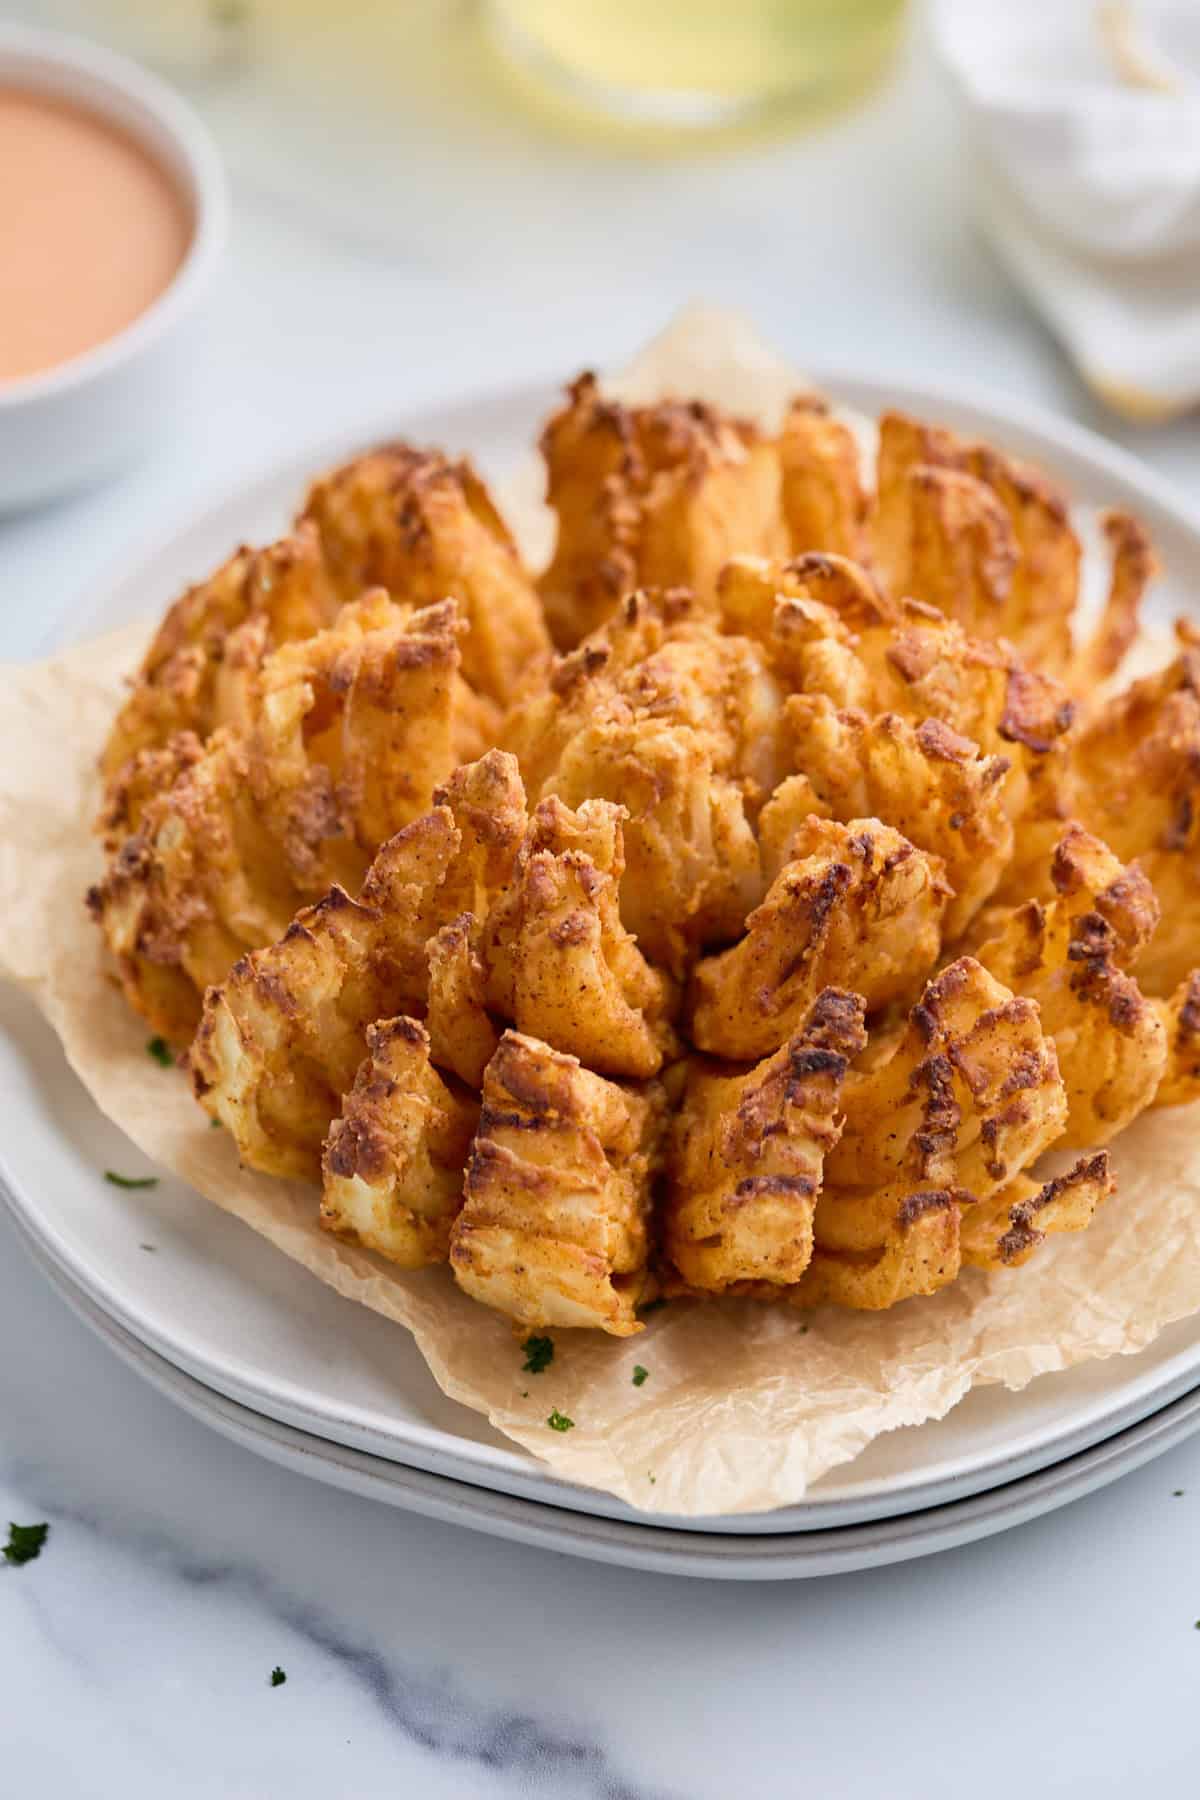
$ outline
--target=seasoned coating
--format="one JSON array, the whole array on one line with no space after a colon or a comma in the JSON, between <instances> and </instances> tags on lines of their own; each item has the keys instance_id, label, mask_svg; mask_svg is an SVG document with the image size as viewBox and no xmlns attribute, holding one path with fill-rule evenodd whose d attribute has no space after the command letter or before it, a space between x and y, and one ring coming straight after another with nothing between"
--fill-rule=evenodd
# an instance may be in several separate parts
<instances>
[{"instance_id":1,"label":"seasoned coating","mask_svg":"<svg viewBox=\"0 0 1200 1800\"><path fill-rule=\"evenodd\" d=\"M367 1028L367 1052L325 1144L320 1222L324 1228L409 1269L448 1260L451 1225L461 1205L464 1168L478 1122L479 1106L475 1099L450 1090L431 1065L428 1032L412 1018L398 1017Z\"/></svg>"},{"instance_id":2,"label":"seasoned coating","mask_svg":"<svg viewBox=\"0 0 1200 1800\"><path fill-rule=\"evenodd\" d=\"M701 959L694 972L689 1003L692 1042L709 1053L748 1060L770 1054L798 1029L823 986L836 985L861 994L869 1011L905 997L920 985L937 958L949 893L939 862L875 819L857 819L844 824L812 817L793 835L792 857L772 883L762 904L749 917L745 936L729 950Z\"/></svg>"},{"instance_id":3,"label":"seasoned coating","mask_svg":"<svg viewBox=\"0 0 1200 1800\"><path fill-rule=\"evenodd\" d=\"M789 858L795 829L810 814L846 821L859 816L885 819L920 849L940 858L953 895L945 914L944 933L949 940L959 936L996 888L1013 851L1013 827L1004 804L1004 780L1011 765L1007 756L983 756L976 745L936 719L926 719L916 726L893 712L872 718L854 709L839 710L822 694L793 695L784 705L784 722L791 744L790 760L800 772L781 783L763 809L757 826L764 874L770 881Z\"/></svg>"},{"instance_id":4,"label":"seasoned coating","mask_svg":"<svg viewBox=\"0 0 1200 1800\"><path fill-rule=\"evenodd\" d=\"M642 1079L657 1073L674 1038L665 1019L675 998L669 981L648 963L620 920L619 895L624 866L620 809L604 801L587 801L574 813L553 797L537 807L510 886L493 907L482 934L481 949L489 1008L530 1034L544 1036L601 1073Z\"/></svg>"},{"instance_id":5,"label":"seasoned coating","mask_svg":"<svg viewBox=\"0 0 1200 1800\"><path fill-rule=\"evenodd\" d=\"M962 957L929 982L887 1059L850 1072L843 1087L844 1129L825 1166L830 1188L886 1187L906 1183L915 1188L956 1187L983 1199L1027 1166L1059 1137L1067 1120L1067 1098L1052 1041L1046 1038L1035 1002L1015 996L970 957Z\"/></svg>"},{"instance_id":6,"label":"seasoned coating","mask_svg":"<svg viewBox=\"0 0 1200 1800\"><path fill-rule=\"evenodd\" d=\"M584 1069L577 1060L536 1039L506 1030L484 1076L482 1113L467 1169L464 1204L451 1233L450 1260L457 1283L472 1297L509 1315L524 1328L591 1327L622 1337L642 1329L635 1310L646 1282L650 1188L665 1117L662 1093L655 1087L627 1088Z\"/></svg>"},{"instance_id":7,"label":"seasoned coating","mask_svg":"<svg viewBox=\"0 0 1200 1800\"><path fill-rule=\"evenodd\" d=\"M424 607L449 597L457 601L467 629L463 645L463 675L472 688L502 706L548 654L549 641L539 600L513 540L486 487L469 462L396 442L379 448L323 475L311 487L301 517L316 526L328 568L339 592L348 600L367 586L383 586L398 600Z\"/></svg>"},{"instance_id":8,"label":"seasoned coating","mask_svg":"<svg viewBox=\"0 0 1200 1800\"><path fill-rule=\"evenodd\" d=\"M898 599L910 596L937 606L980 636L1009 638L1036 665L1052 675L1065 673L1072 655L1071 619L1078 601L1081 552L1063 495L1039 472L983 444L964 441L943 428L934 428L890 411L880 418L874 555L888 590Z\"/></svg>"},{"instance_id":9,"label":"seasoned coating","mask_svg":"<svg viewBox=\"0 0 1200 1800\"><path fill-rule=\"evenodd\" d=\"M540 586L551 634L559 648L570 649L606 621L626 594L641 586L687 585L710 600L721 565L736 552L784 556L789 546L782 510L780 461L776 445L763 440L756 428L699 402L666 402L650 407L627 407L601 397L594 375L583 374L568 388L566 405L549 420L542 437L548 499L558 518L556 550Z\"/></svg>"},{"instance_id":10,"label":"seasoned coating","mask_svg":"<svg viewBox=\"0 0 1200 1800\"><path fill-rule=\"evenodd\" d=\"M961 1228L961 1254L963 1265L993 1270L1017 1267L1029 1259L1049 1235L1086 1230L1099 1206L1116 1191L1116 1179L1110 1172L1107 1151L1097 1151L1079 1159L1067 1172L1042 1184L1025 1174L1019 1175L989 1198L965 1211Z\"/></svg>"},{"instance_id":11,"label":"seasoned coating","mask_svg":"<svg viewBox=\"0 0 1200 1800\"><path fill-rule=\"evenodd\" d=\"M624 837L629 875L622 888L622 917L648 955L678 976L684 972L700 946L734 938L763 892L752 818L784 770L778 751L781 694L757 644L721 633L715 620L699 617L687 595L639 592L627 598L608 625L556 666L546 695L511 710L501 740L519 756L532 796L557 795L574 807L592 796L619 802L627 811Z\"/></svg>"},{"instance_id":12,"label":"seasoned coating","mask_svg":"<svg viewBox=\"0 0 1200 1800\"><path fill-rule=\"evenodd\" d=\"M1164 917L1138 966L1138 978L1145 992L1167 998L1195 966L1200 938L1200 640L1191 627L1180 626L1180 653L1166 669L1135 682L1101 707L1081 735L1071 766L1075 783L1071 796L1078 817L1125 861L1136 858L1158 897Z\"/></svg>"},{"instance_id":13,"label":"seasoned coating","mask_svg":"<svg viewBox=\"0 0 1200 1800\"><path fill-rule=\"evenodd\" d=\"M368 1026L377 1021L422 1012L427 978L425 943L438 922L437 896L462 842L449 807L441 807L393 837L376 858L357 902L337 886L316 905L302 910L277 942L238 960L222 985L209 988L189 1056L196 1095L206 1111L230 1130L244 1164L264 1172L318 1180L322 1141L363 1059Z\"/></svg>"},{"instance_id":14,"label":"seasoned coating","mask_svg":"<svg viewBox=\"0 0 1200 1800\"><path fill-rule=\"evenodd\" d=\"M337 886L318 905L301 912L276 943L238 961L223 984L209 991L191 1055L197 1092L206 1108L230 1127L245 1163L273 1172L311 1174L326 1129L361 1060L368 1025L400 1013L427 1019L431 1061L467 1082L477 1082L502 1021L552 1028L558 1044L605 1072L642 1078L656 1072L674 1041L666 1018L675 996L666 979L646 963L620 924L617 898L622 869L619 808L592 801L575 813L551 799L527 821L515 760L496 751L456 773L438 793L438 806L382 846L356 902Z\"/></svg>"},{"instance_id":15,"label":"seasoned coating","mask_svg":"<svg viewBox=\"0 0 1200 1800\"><path fill-rule=\"evenodd\" d=\"M1104 608L1090 638L1076 647L1065 679L1085 704L1096 688L1118 670L1139 632L1141 600L1160 568L1147 532L1137 517L1117 511L1107 511L1100 519L1111 557L1110 580Z\"/></svg>"},{"instance_id":16,"label":"seasoned coating","mask_svg":"<svg viewBox=\"0 0 1200 1800\"><path fill-rule=\"evenodd\" d=\"M1008 644L968 636L961 625L920 600L891 601L879 591L866 571L843 558L810 553L783 565L738 557L723 572L719 594L723 627L761 643L777 678L790 692L822 695L837 708L874 715L894 713L918 726L932 718L977 745L981 754L1007 758L1003 803L1015 824L1059 805L1059 771L1065 760L1075 706L1065 687L1028 667Z\"/></svg>"},{"instance_id":17,"label":"seasoned coating","mask_svg":"<svg viewBox=\"0 0 1200 1800\"><path fill-rule=\"evenodd\" d=\"M781 499L791 552L821 551L861 560L867 553L868 498L861 478L859 448L850 427L830 413L827 404L817 396L800 396L791 403L778 440L782 482Z\"/></svg>"},{"instance_id":18,"label":"seasoned coating","mask_svg":"<svg viewBox=\"0 0 1200 1800\"><path fill-rule=\"evenodd\" d=\"M415 613L396 607L380 592L343 608L334 627L267 655L247 679L241 702L242 727L217 730L202 753L194 740L174 738L165 750L135 760L136 801L125 802L125 820L134 826L87 900L113 952L130 1003L172 1042L185 1042L198 1019L200 994L222 979L242 952L279 938L299 905L337 883L356 888L381 842L428 807L434 786L454 765L459 621L452 601ZM152 791L155 770L169 784Z\"/></svg>"},{"instance_id":19,"label":"seasoned coating","mask_svg":"<svg viewBox=\"0 0 1200 1800\"><path fill-rule=\"evenodd\" d=\"M795 1284L812 1255L813 1218L825 1158L840 1134L839 1095L849 1065L866 1043L859 997L829 987L818 996L804 1024L775 1054L745 1075L729 1076L699 1061L691 1063L681 1109L674 1122L669 1163L669 1187L663 1208L663 1250L675 1270L692 1291L722 1292L746 1283Z\"/></svg>"},{"instance_id":20,"label":"seasoned coating","mask_svg":"<svg viewBox=\"0 0 1200 1800\"><path fill-rule=\"evenodd\" d=\"M132 682L132 691L116 717L102 756L101 767L107 800L137 753L162 749L174 734L190 731L203 741L215 727L229 722L226 653L230 637L250 620L261 621L269 648L310 636L333 623L340 601L323 563L318 535L312 526L300 524L291 535L260 551L242 547L208 579L190 588L168 609Z\"/></svg>"},{"instance_id":21,"label":"seasoned coating","mask_svg":"<svg viewBox=\"0 0 1200 1800\"><path fill-rule=\"evenodd\" d=\"M1154 1099L1154 1105L1174 1105L1200 1098L1200 968L1188 975L1168 1000L1156 1000L1153 1004L1167 1034L1167 1057L1166 1068Z\"/></svg>"},{"instance_id":22,"label":"seasoned coating","mask_svg":"<svg viewBox=\"0 0 1200 1800\"><path fill-rule=\"evenodd\" d=\"M790 1303L803 1308L832 1303L859 1310L884 1310L904 1299L931 1294L953 1281L960 1269L960 1231L964 1207L969 1206L972 1195L953 1189L908 1191L902 1188L885 1188L866 1194L825 1189L817 1204L813 1257L806 1271L787 1297Z\"/></svg>"},{"instance_id":23,"label":"seasoned coating","mask_svg":"<svg viewBox=\"0 0 1200 1800\"><path fill-rule=\"evenodd\" d=\"M1039 1003L1044 1029L1053 1036L1070 1102L1064 1145L1083 1148L1106 1142L1152 1102L1167 1065L1167 1035L1162 1022L1128 970L1141 956L1155 929L1159 913L1153 892L1138 866L1124 867L1104 844L1075 825L1067 829L1055 852L1050 873L1056 898L1047 903L1036 899L988 921L992 934L976 949L977 958L998 980Z\"/></svg>"},{"instance_id":24,"label":"seasoned coating","mask_svg":"<svg viewBox=\"0 0 1200 1800\"><path fill-rule=\"evenodd\" d=\"M1096 623L1080 621L1081 550L1064 497L1039 471L984 444L893 411L880 420L873 489L855 431L814 395L796 396L772 431L695 400L616 403L581 375L541 440L557 545L537 583L471 464L399 443L382 445L314 481L291 535L261 552L245 549L171 607L133 682L102 759L106 875L88 895L133 1006L172 1044L186 1043L196 1096L252 1169L321 1183L321 1227L408 1270L446 1261L463 1291L528 1330L585 1327L627 1337L655 1294L881 1309L940 1290L968 1267L999 1277L1057 1234L1082 1231L1115 1188L1105 1144L1145 1108L1200 1099L1200 630L1181 622L1173 664L1113 694L1156 563L1145 528L1127 513L1102 515L1110 583Z\"/></svg>"}]
</instances>

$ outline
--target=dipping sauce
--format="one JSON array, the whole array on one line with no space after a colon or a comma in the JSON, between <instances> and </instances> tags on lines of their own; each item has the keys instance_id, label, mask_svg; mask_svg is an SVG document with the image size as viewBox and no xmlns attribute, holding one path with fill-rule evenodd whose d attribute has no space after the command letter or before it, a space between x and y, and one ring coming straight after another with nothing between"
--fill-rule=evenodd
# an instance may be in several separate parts
<instances>
[{"instance_id":1,"label":"dipping sauce","mask_svg":"<svg viewBox=\"0 0 1200 1800\"><path fill-rule=\"evenodd\" d=\"M135 320L170 284L185 256L192 232L189 208L164 169L137 141L100 117L69 102L31 90L0 86L0 382L47 370L107 340Z\"/></svg>"}]
</instances>

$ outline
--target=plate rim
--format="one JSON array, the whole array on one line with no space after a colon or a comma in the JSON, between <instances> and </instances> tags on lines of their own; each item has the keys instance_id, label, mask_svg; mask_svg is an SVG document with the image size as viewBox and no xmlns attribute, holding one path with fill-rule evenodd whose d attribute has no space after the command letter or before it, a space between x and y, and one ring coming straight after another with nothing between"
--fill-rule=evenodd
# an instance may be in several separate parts
<instances>
[{"instance_id":1,"label":"plate rim","mask_svg":"<svg viewBox=\"0 0 1200 1800\"><path fill-rule=\"evenodd\" d=\"M59 644L74 642L102 627L100 614L150 573L185 535L215 528L231 509L264 505L286 482L297 497L316 469L355 448L399 434L448 433L460 419L464 437L482 434L484 416L540 411L558 394L558 384L548 379L499 384L424 400L406 414L344 423L264 463L235 483L214 484L207 497L181 506L168 528L115 556L92 588L94 600L54 633ZM957 384L946 392L878 372L829 368L809 378L841 404L876 413L886 404L964 422L964 428L990 433L1051 466L1060 480L1064 458L1075 466L1071 480L1103 481L1126 492L1110 504L1128 504L1157 517L1157 528L1188 541L1200 565L1200 510L1136 457L1078 424L1037 406L1008 403L982 389ZM0 1153L0 1170L11 1211L43 1225L38 1237L67 1272L73 1271L101 1308L180 1368L250 1409L332 1442L348 1443L348 1429L362 1450L409 1466L454 1467L453 1477L493 1485L501 1478L552 1490L563 1504L584 1507L601 1497L636 1520L637 1510L546 1470L521 1448L478 1443L431 1425L405 1425L389 1451L363 1445L364 1432L287 1400L276 1384L269 1394L210 1363L201 1365L137 1318L133 1301L122 1301L80 1267L67 1242L55 1235L11 1167L7 1146ZM1097 1400L1084 1408L1085 1423L1069 1429L1042 1427L1017 1440L1018 1449L985 1454L969 1473L947 1458L928 1476L899 1485L895 1477L875 1477L849 1497L836 1497L837 1469L806 1498L773 1514L711 1515L707 1522L679 1521L692 1531L725 1517L730 1535L744 1533L746 1518L767 1519L800 1510L814 1519L851 1508L860 1516L886 1516L920 1496L952 1485L961 1496L964 1481L993 1486L1000 1470L1043 1466L1080 1438L1088 1444L1161 1406L1164 1394L1182 1389L1200 1365L1200 1340L1157 1371L1135 1378L1125 1399L1114 1409ZM463 1462L476 1472L464 1477Z\"/></svg>"},{"instance_id":2,"label":"plate rim","mask_svg":"<svg viewBox=\"0 0 1200 1800\"><path fill-rule=\"evenodd\" d=\"M848 1573L939 1553L1019 1526L1081 1498L1137 1469L1200 1431L1200 1386L1194 1386L1162 1409L1068 1458L963 1499L841 1527L732 1536L711 1532L680 1532L646 1518L618 1519L578 1512L391 1461L274 1420L204 1385L126 1331L93 1303L65 1272L48 1263L20 1222L13 1222L22 1248L68 1307L123 1363L190 1416L239 1446L291 1471L387 1505L535 1548L611 1565L688 1578L752 1581L793 1580Z\"/></svg>"}]
</instances>

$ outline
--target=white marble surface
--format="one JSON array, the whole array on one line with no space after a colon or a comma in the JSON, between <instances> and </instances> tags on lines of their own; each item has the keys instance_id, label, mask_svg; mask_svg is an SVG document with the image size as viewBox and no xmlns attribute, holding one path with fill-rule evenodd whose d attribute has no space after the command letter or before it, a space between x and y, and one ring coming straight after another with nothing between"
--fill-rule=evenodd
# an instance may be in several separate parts
<instances>
[{"instance_id":1,"label":"white marble surface","mask_svg":"<svg viewBox=\"0 0 1200 1800\"><path fill-rule=\"evenodd\" d=\"M50 1520L47 1551L24 1569L0 1567L0 1794L64 1797L484 1796L691 1797L833 1795L1127 1794L1135 1780L1159 1800L1195 1792L1200 1630L1200 1441L1063 1514L929 1562L790 1587L721 1587L634 1576L457 1532L313 1485L236 1449L174 1410L93 1340L42 1282L0 1220L0 1520ZM22 658L68 624L109 560L300 437L479 382L559 371L621 352L694 292L748 304L801 362L857 362L989 384L1106 427L969 230L951 118L917 58L861 113L809 138L662 164L562 144L519 117L452 150L427 108L386 174L405 229L382 249L299 204L248 146L246 112L219 120L238 173L236 234L192 414L173 423L154 456L114 487L0 526L0 652ZM1126 440L1183 485L1200 476L1200 423Z\"/></svg>"}]
</instances>

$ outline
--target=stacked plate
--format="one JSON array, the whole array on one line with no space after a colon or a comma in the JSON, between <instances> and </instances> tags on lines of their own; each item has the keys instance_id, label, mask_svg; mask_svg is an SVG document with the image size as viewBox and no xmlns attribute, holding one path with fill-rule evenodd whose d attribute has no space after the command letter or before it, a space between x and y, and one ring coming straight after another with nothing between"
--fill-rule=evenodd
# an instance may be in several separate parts
<instances>
[{"instance_id":1,"label":"stacked plate","mask_svg":"<svg viewBox=\"0 0 1200 1800\"><path fill-rule=\"evenodd\" d=\"M979 1388L941 1422L891 1434L817 1485L804 1503L769 1514L700 1519L649 1518L604 1495L560 1481L438 1390L410 1340L395 1324L345 1301L177 1181L134 1192L105 1185L101 1171L128 1165L128 1147L67 1070L56 1039L23 998L0 997L0 1090L6 1096L2 1191L32 1256L73 1307L128 1362L195 1416L273 1460L388 1503L563 1552L660 1571L728 1578L778 1579L821 1574L924 1554L1018 1523L1089 1491L1200 1430L1200 1321L1181 1322L1138 1358L1118 1358L1042 1379L1020 1394ZM167 598L244 540L272 536L286 520L308 475L364 442L397 434L471 451L492 477L511 471L555 397L543 389L497 395L317 446L237 496L217 503L111 584L80 637L161 610ZM1135 464L1079 430L881 381L830 379L822 384L846 405L871 415L892 404L986 436L1053 469L1083 504L1129 506L1146 520L1172 574L1158 597L1166 611L1182 610L1188 585L1200 589L1200 528Z\"/></svg>"}]
</instances>

